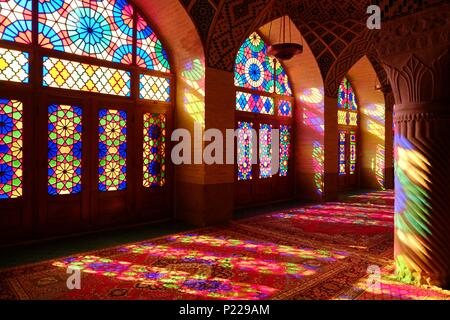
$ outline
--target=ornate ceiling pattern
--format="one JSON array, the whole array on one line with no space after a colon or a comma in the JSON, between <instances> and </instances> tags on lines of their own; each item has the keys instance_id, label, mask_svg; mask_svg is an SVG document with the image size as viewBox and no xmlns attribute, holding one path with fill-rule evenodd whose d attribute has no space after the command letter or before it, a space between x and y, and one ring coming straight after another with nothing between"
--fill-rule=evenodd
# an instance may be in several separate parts
<instances>
[{"instance_id":1,"label":"ornate ceiling pattern","mask_svg":"<svg viewBox=\"0 0 450 320\"><path fill-rule=\"evenodd\" d=\"M376 53L372 46L371 40L373 31L369 31L366 27L366 21L368 17L366 11L369 4L375 4L381 7L383 22L400 16L412 14L432 6L443 4L447 0L413 0L403 1L381 0L286 0L287 12L310 47L317 61L323 77L326 81L325 88L326 94L335 95L337 79L341 79L351 67L355 63L364 55L368 55L382 82L386 79L383 69L377 62ZM229 71L233 70L235 54L243 41L250 33L266 23L279 17L282 11L279 7L282 2L275 0L180 0L183 4L195 23L206 49L207 55L207 65L214 68Z\"/></svg>"}]
</instances>

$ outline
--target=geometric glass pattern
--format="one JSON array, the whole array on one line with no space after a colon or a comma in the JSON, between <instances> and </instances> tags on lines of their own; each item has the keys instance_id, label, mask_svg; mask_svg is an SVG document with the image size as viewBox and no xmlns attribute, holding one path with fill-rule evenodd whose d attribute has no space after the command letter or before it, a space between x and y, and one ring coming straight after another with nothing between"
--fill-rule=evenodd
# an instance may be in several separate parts
<instances>
[{"instance_id":1,"label":"geometric glass pattern","mask_svg":"<svg viewBox=\"0 0 450 320\"><path fill-rule=\"evenodd\" d=\"M347 115L347 111L343 110L338 110L338 124L341 125L346 125L348 124L347 117L348 117Z\"/></svg>"},{"instance_id":2,"label":"geometric glass pattern","mask_svg":"<svg viewBox=\"0 0 450 320\"><path fill-rule=\"evenodd\" d=\"M348 173L352 175L356 173L356 148L357 150L356 131L348 131L348 130L358 126L358 108L353 88L347 78L344 78L340 84L338 95L338 108L342 110L338 110L338 124L344 126L347 130L343 130L339 132L339 175L345 175Z\"/></svg>"},{"instance_id":3,"label":"geometric glass pattern","mask_svg":"<svg viewBox=\"0 0 450 320\"><path fill-rule=\"evenodd\" d=\"M31 29L32 30L32 0L0 0L0 39L20 43L30 44L32 41Z\"/></svg>"},{"instance_id":4,"label":"geometric glass pattern","mask_svg":"<svg viewBox=\"0 0 450 320\"><path fill-rule=\"evenodd\" d=\"M292 92L288 77L286 71L278 60L276 60L276 84L275 82L276 88L275 93L281 95L288 96L292 96Z\"/></svg>"},{"instance_id":5,"label":"geometric glass pattern","mask_svg":"<svg viewBox=\"0 0 450 320\"><path fill-rule=\"evenodd\" d=\"M358 110L358 105L357 107L356 99L353 88L347 78L344 78L340 84L339 88L338 97L338 108L343 109L351 110L355 111Z\"/></svg>"},{"instance_id":6,"label":"geometric glass pattern","mask_svg":"<svg viewBox=\"0 0 450 320\"><path fill-rule=\"evenodd\" d=\"M144 116L144 137L143 152L144 162L143 170L144 176L143 185L145 188L158 187L164 186L166 181L165 158L166 130L166 116L163 114L154 114L146 113Z\"/></svg>"},{"instance_id":7,"label":"geometric glass pattern","mask_svg":"<svg viewBox=\"0 0 450 320\"><path fill-rule=\"evenodd\" d=\"M127 169L126 165L127 149L127 115L125 111L103 109L99 111L99 143L98 147L99 167L98 171L99 177L99 190L102 191L126 190L126 173Z\"/></svg>"},{"instance_id":8,"label":"geometric glass pattern","mask_svg":"<svg viewBox=\"0 0 450 320\"><path fill-rule=\"evenodd\" d=\"M345 175L346 173L346 141L347 135L346 131L340 131L339 134L339 175Z\"/></svg>"},{"instance_id":9,"label":"geometric glass pattern","mask_svg":"<svg viewBox=\"0 0 450 320\"><path fill-rule=\"evenodd\" d=\"M267 46L262 39L257 33L254 33L244 41L237 54L235 66L235 86L251 89L268 93L274 93L274 63L271 58L267 55Z\"/></svg>"},{"instance_id":10,"label":"geometric glass pattern","mask_svg":"<svg viewBox=\"0 0 450 320\"><path fill-rule=\"evenodd\" d=\"M252 172L253 150L253 123L247 122L238 122L238 157L237 161L238 169L238 180L252 180Z\"/></svg>"},{"instance_id":11,"label":"geometric glass pattern","mask_svg":"<svg viewBox=\"0 0 450 320\"><path fill-rule=\"evenodd\" d=\"M357 112L353 112L349 111L348 114L348 125L351 126L357 126L358 124L358 114Z\"/></svg>"},{"instance_id":12,"label":"geometric glass pattern","mask_svg":"<svg viewBox=\"0 0 450 320\"><path fill-rule=\"evenodd\" d=\"M255 94L245 93L241 92L237 92L236 99L236 111L243 111L256 113L274 115L274 99L270 97L262 96Z\"/></svg>"},{"instance_id":13,"label":"geometric glass pattern","mask_svg":"<svg viewBox=\"0 0 450 320\"><path fill-rule=\"evenodd\" d=\"M168 56L160 41L152 29L147 23L143 17L139 13L137 16L137 52L136 61L138 66L152 70L164 72L170 72L170 66L168 60Z\"/></svg>"},{"instance_id":14,"label":"geometric glass pattern","mask_svg":"<svg viewBox=\"0 0 450 320\"><path fill-rule=\"evenodd\" d=\"M281 125L280 128L280 176L285 178L288 174L288 168L290 156L291 148L291 127L287 125Z\"/></svg>"},{"instance_id":15,"label":"geometric glass pattern","mask_svg":"<svg viewBox=\"0 0 450 320\"><path fill-rule=\"evenodd\" d=\"M268 178L272 177L272 125L264 124L260 124L259 141L259 151L260 173L260 178Z\"/></svg>"},{"instance_id":16,"label":"geometric glass pattern","mask_svg":"<svg viewBox=\"0 0 450 320\"><path fill-rule=\"evenodd\" d=\"M82 148L82 112L81 108L75 106L61 105L51 105L48 109L48 193L51 195L58 195L75 194L81 192Z\"/></svg>"},{"instance_id":17,"label":"geometric glass pattern","mask_svg":"<svg viewBox=\"0 0 450 320\"><path fill-rule=\"evenodd\" d=\"M292 117L292 103L289 101L280 99L278 102L278 115L281 116L288 117Z\"/></svg>"},{"instance_id":18,"label":"geometric glass pattern","mask_svg":"<svg viewBox=\"0 0 450 320\"><path fill-rule=\"evenodd\" d=\"M39 46L59 51L130 65L133 60L133 7L124 0L97 0L93 1L83 0L38 0L38 20Z\"/></svg>"},{"instance_id":19,"label":"geometric glass pattern","mask_svg":"<svg viewBox=\"0 0 450 320\"><path fill-rule=\"evenodd\" d=\"M29 59L28 61L29 54L26 52L17 51L8 49L0 48L0 80L11 81L15 82L28 83L29 77Z\"/></svg>"},{"instance_id":20,"label":"geometric glass pattern","mask_svg":"<svg viewBox=\"0 0 450 320\"><path fill-rule=\"evenodd\" d=\"M353 131L351 131L350 134L350 174L354 174L356 170L356 142L357 144L356 137L356 133Z\"/></svg>"},{"instance_id":21,"label":"geometric glass pattern","mask_svg":"<svg viewBox=\"0 0 450 320\"><path fill-rule=\"evenodd\" d=\"M23 106L21 102L14 100L0 99L0 199L10 199L17 198L22 196L22 183L23 173L22 164L23 154L22 150L23 144Z\"/></svg>"},{"instance_id":22,"label":"geometric glass pattern","mask_svg":"<svg viewBox=\"0 0 450 320\"><path fill-rule=\"evenodd\" d=\"M140 75L140 98L143 99L158 101L165 102L170 102L170 79L146 75Z\"/></svg>"},{"instance_id":23,"label":"geometric glass pattern","mask_svg":"<svg viewBox=\"0 0 450 320\"><path fill-rule=\"evenodd\" d=\"M48 57L43 57L43 85L56 88L68 89L115 95L126 96L130 96L130 81L131 77L129 72L121 70L97 66L88 64Z\"/></svg>"},{"instance_id":24,"label":"geometric glass pattern","mask_svg":"<svg viewBox=\"0 0 450 320\"><path fill-rule=\"evenodd\" d=\"M358 113L353 111L342 110L338 110L338 123L339 125L350 126L357 126L358 124Z\"/></svg>"}]
</instances>

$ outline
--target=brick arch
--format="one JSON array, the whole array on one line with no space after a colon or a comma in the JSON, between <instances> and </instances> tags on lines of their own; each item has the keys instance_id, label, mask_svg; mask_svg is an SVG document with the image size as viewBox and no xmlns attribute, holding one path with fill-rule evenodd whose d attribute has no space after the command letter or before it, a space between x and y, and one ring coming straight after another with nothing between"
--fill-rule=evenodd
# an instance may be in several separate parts
<instances>
[{"instance_id":1,"label":"brick arch","mask_svg":"<svg viewBox=\"0 0 450 320\"><path fill-rule=\"evenodd\" d=\"M141 0L133 0L133 3L140 8L143 13L153 22L152 26L162 38L171 57L173 62L173 68L176 73L182 72L185 65L194 58L205 61L205 51L200 37L197 31L196 26L181 4L178 0L153 1Z\"/></svg>"},{"instance_id":2,"label":"brick arch","mask_svg":"<svg viewBox=\"0 0 450 320\"><path fill-rule=\"evenodd\" d=\"M363 57L373 50L371 39L374 36L368 30L364 30L345 50L344 49L332 65L325 78L325 96L336 98L338 93L339 84L353 65Z\"/></svg>"},{"instance_id":3,"label":"brick arch","mask_svg":"<svg viewBox=\"0 0 450 320\"><path fill-rule=\"evenodd\" d=\"M428 7L442 4L446 0L426 0L409 3L398 1L394 3L390 0L343 0L339 1L329 0L287 0L288 12L309 45L319 64L323 77L327 76L338 56L365 28L365 22L367 18L366 8L372 4L380 5L383 20L389 20L401 16L415 13ZM250 33L271 20L278 18L276 5L272 10L271 5L275 0L179 0L189 14L197 27L207 50L207 65L217 69L231 71L233 67L233 58L241 43ZM273 15L268 16L269 8Z\"/></svg>"}]
</instances>

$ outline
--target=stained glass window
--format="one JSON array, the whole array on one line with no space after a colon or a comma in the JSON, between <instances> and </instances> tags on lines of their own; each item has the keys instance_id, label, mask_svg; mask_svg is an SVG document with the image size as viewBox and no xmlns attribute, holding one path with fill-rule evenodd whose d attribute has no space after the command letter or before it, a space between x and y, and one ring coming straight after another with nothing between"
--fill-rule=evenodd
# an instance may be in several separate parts
<instances>
[{"instance_id":1,"label":"stained glass window","mask_svg":"<svg viewBox=\"0 0 450 320\"><path fill-rule=\"evenodd\" d=\"M281 63L275 58L267 55L267 45L261 37L256 33L252 33L244 42L237 54L235 65L235 85L239 87L270 93L274 93L287 96L292 96L292 92L287 74Z\"/></svg>"},{"instance_id":2,"label":"stained glass window","mask_svg":"<svg viewBox=\"0 0 450 320\"><path fill-rule=\"evenodd\" d=\"M250 37L247 38L239 50L236 60L235 69L235 86L242 87L270 93L274 93L274 61L267 54L267 46L262 39L257 33L253 33Z\"/></svg>"},{"instance_id":3,"label":"stained glass window","mask_svg":"<svg viewBox=\"0 0 450 320\"><path fill-rule=\"evenodd\" d=\"M275 92L278 94L288 96L292 96L292 92L288 77L286 71L278 60L276 60L276 75L275 73L276 80L275 84L276 88Z\"/></svg>"},{"instance_id":4,"label":"stained glass window","mask_svg":"<svg viewBox=\"0 0 450 320\"><path fill-rule=\"evenodd\" d=\"M344 78L340 85L338 95L338 119L338 123L344 130L339 131L339 175L345 175L348 173L353 175L356 171L356 166L357 160L356 156L357 148L356 133L355 129L358 125L358 108L354 91L348 79Z\"/></svg>"},{"instance_id":5,"label":"stained glass window","mask_svg":"<svg viewBox=\"0 0 450 320\"><path fill-rule=\"evenodd\" d=\"M28 83L29 79L29 54L25 52L1 48L0 49L0 80L11 81L15 82Z\"/></svg>"},{"instance_id":6,"label":"stained glass window","mask_svg":"<svg viewBox=\"0 0 450 320\"><path fill-rule=\"evenodd\" d=\"M32 0L0 0L0 39L20 43L28 44L32 42Z\"/></svg>"},{"instance_id":7,"label":"stained glass window","mask_svg":"<svg viewBox=\"0 0 450 320\"><path fill-rule=\"evenodd\" d=\"M354 94L354 91L349 80L346 78L344 78L341 83L339 87L338 100L338 107L342 109L346 109L354 111L358 109L358 106L356 102L356 98Z\"/></svg>"},{"instance_id":8,"label":"stained glass window","mask_svg":"<svg viewBox=\"0 0 450 320\"><path fill-rule=\"evenodd\" d=\"M289 163L291 148L291 127L287 125L281 125L280 128L280 176L284 177L288 175Z\"/></svg>"},{"instance_id":9,"label":"stained glass window","mask_svg":"<svg viewBox=\"0 0 450 320\"><path fill-rule=\"evenodd\" d=\"M272 125L265 124L261 124L259 134L259 152L260 174L260 178L268 178L272 177Z\"/></svg>"},{"instance_id":10,"label":"stained glass window","mask_svg":"<svg viewBox=\"0 0 450 320\"><path fill-rule=\"evenodd\" d=\"M350 126L357 126L358 124L358 113L356 112L344 110L338 110L338 123L339 125Z\"/></svg>"},{"instance_id":11,"label":"stained glass window","mask_svg":"<svg viewBox=\"0 0 450 320\"><path fill-rule=\"evenodd\" d=\"M348 120L347 119L348 115L347 111L343 110L338 110L338 124L341 125L346 125L348 124Z\"/></svg>"},{"instance_id":12,"label":"stained glass window","mask_svg":"<svg viewBox=\"0 0 450 320\"><path fill-rule=\"evenodd\" d=\"M289 101L280 99L278 102L278 115L280 116L287 117L291 117L292 115L292 103Z\"/></svg>"},{"instance_id":13,"label":"stained glass window","mask_svg":"<svg viewBox=\"0 0 450 320\"><path fill-rule=\"evenodd\" d=\"M267 114L274 115L274 99L270 97L262 96L256 94L252 94L240 92L237 92L236 101L236 111L243 111L256 113L263 114Z\"/></svg>"},{"instance_id":14,"label":"stained glass window","mask_svg":"<svg viewBox=\"0 0 450 320\"><path fill-rule=\"evenodd\" d=\"M99 191L105 191L126 190L126 178L127 168L126 164L127 150L127 116L126 112L117 110L109 110L103 109L99 111L99 143L98 147L99 151L98 158L99 156Z\"/></svg>"},{"instance_id":15,"label":"stained glass window","mask_svg":"<svg viewBox=\"0 0 450 320\"><path fill-rule=\"evenodd\" d=\"M143 99L158 101L165 102L170 102L170 79L152 76L146 75L140 75L140 98Z\"/></svg>"},{"instance_id":16,"label":"stained glass window","mask_svg":"<svg viewBox=\"0 0 450 320\"><path fill-rule=\"evenodd\" d=\"M22 196L22 185L23 171L22 167L23 155L23 106L21 102L14 100L0 99L0 199L8 199L17 198Z\"/></svg>"},{"instance_id":17,"label":"stained glass window","mask_svg":"<svg viewBox=\"0 0 450 320\"><path fill-rule=\"evenodd\" d=\"M236 111L281 117L292 117L293 111L292 92L288 76L280 61L268 55L268 47L259 34L253 32L244 42L240 48L236 57L234 70L235 86L239 88L244 88L249 90L238 89L236 93ZM272 152L273 143L272 138L273 126L266 124L260 124L259 138L255 142L259 142L259 153L257 157L259 164L259 179L272 177ZM291 127L283 124L280 128L280 149L273 152L280 152L280 176L287 176L290 153L291 135ZM252 178L251 165L242 157L238 157L239 164L238 180L248 180ZM248 122L239 122L241 127ZM275 102L277 107L277 112L275 115ZM250 174L244 174L248 169ZM240 144L244 144L242 138Z\"/></svg>"},{"instance_id":18,"label":"stained glass window","mask_svg":"<svg viewBox=\"0 0 450 320\"><path fill-rule=\"evenodd\" d=\"M157 71L166 72L170 70L167 53L158 39L155 33L142 16L138 14L137 25L137 65L148 69Z\"/></svg>"},{"instance_id":19,"label":"stained glass window","mask_svg":"<svg viewBox=\"0 0 450 320\"><path fill-rule=\"evenodd\" d=\"M143 185L147 188L156 187L165 185L166 175L165 149L166 139L166 116L162 114L152 114L148 113L144 115L144 140L143 148L144 152L143 154L144 164L143 168L144 178Z\"/></svg>"},{"instance_id":20,"label":"stained glass window","mask_svg":"<svg viewBox=\"0 0 450 320\"><path fill-rule=\"evenodd\" d=\"M85 0L39 0L38 10L39 22L39 44L43 47L74 54L88 56L104 60L127 64L132 64L133 44L133 7L124 0L97 0L93 1Z\"/></svg>"},{"instance_id":21,"label":"stained glass window","mask_svg":"<svg viewBox=\"0 0 450 320\"><path fill-rule=\"evenodd\" d=\"M357 126L358 124L358 114L355 112L348 112L348 125L351 126Z\"/></svg>"},{"instance_id":22,"label":"stained glass window","mask_svg":"<svg viewBox=\"0 0 450 320\"><path fill-rule=\"evenodd\" d=\"M354 174L356 171L356 141L356 133L353 131L351 131L350 134L350 174Z\"/></svg>"},{"instance_id":23,"label":"stained glass window","mask_svg":"<svg viewBox=\"0 0 450 320\"><path fill-rule=\"evenodd\" d=\"M76 106L62 105L52 105L48 107L48 193L51 195L56 195L75 194L81 192L82 148L82 109Z\"/></svg>"},{"instance_id":24,"label":"stained glass window","mask_svg":"<svg viewBox=\"0 0 450 320\"><path fill-rule=\"evenodd\" d=\"M253 123L247 122L238 122L238 156L237 160L238 168L238 180L252 180L252 172L253 150Z\"/></svg>"},{"instance_id":25,"label":"stained glass window","mask_svg":"<svg viewBox=\"0 0 450 320\"><path fill-rule=\"evenodd\" d=\"M346 144L347 140L346 138L347 134L346 131L339 131L339 175L345 175L346 173Z\"/></svg>"},{"instance_id":26,"label":"stained glass window","mask_svg":"<svg viewBox=\"0 0 450 320\"><path fill-rule=\"evenodd\" d=\"M88 64L48 57L44 57L43 62L43 85L56 88L68 89L115 95L126 96L130 96L130 82L131 76L129 72L116 69L97 66Z\"/></svg>"}]
</instances>

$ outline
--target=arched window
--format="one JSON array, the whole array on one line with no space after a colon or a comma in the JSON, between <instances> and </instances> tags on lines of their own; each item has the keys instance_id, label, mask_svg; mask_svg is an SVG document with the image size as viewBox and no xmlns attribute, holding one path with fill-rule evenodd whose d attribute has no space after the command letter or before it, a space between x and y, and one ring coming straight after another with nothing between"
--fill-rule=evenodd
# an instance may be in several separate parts
<instances>
[{"instance_id":1,"label":"arched window","mask_svg":"<svg viewBox=\"0 0 450 320\"><path fill-rule=\"evenodd\" d=\"M291 136L293 129L292 125L293 103L292 91L286 71L280 62L267 54L267 45L258 33L253 33L245 41L238 51L235 66L236 108L237 129L239 129L238 142L237 181L244 183L251 181L255 184L264 180L268 180L272 183L273 178L287 178L291 176L291 170L290 166L292 150ZM273 152L278 152L273 149L273 129L279 129L279 171L275 176L272 171ZM253 148L256 141L258 146L258 152L254 155ZM255 132L259 132L257 141L251 136Z\"/></svg>"},{"instance_id":2,"label":"arched window","mask_svg":"<svg viewBox=\"0 0 450 320\"><path fill-rule=\"evenodd\" d=\"M26 206L26 202L41 199L46 204L36 206L29 213L47 217L55 213L58 201L75 202L73 216L81 216L85 212L108 214L127 213L127 207L145 210L155 205L148 202L161 198L154 192L166 192L167 172L165 153L168 120L172 118L172 77L168 56L160 40L142 13L126 0L2 0L0 7L0 199L17 200L15 207ZM109 219L102 216L100 225ZM113 196L101 195L115 191ZM95 221L97 217L91 217L87 220ZM144 196L147 192L154 196Z\"/></svg>"},{"instance_id":3,"label":"arched window","mask_svg":"<svg viewBox=\"0 0 450 320\"><path fill-rule=\"evenodd\" d=\"M356 178L352 177L357 173L357 155L358 133L358 107L354 91L348 79L344 78L339 86L338 99L338 117L339 139L339 174L341 177L342 185L350 186L356 183Z\"/></svg>"}]
</instances>

